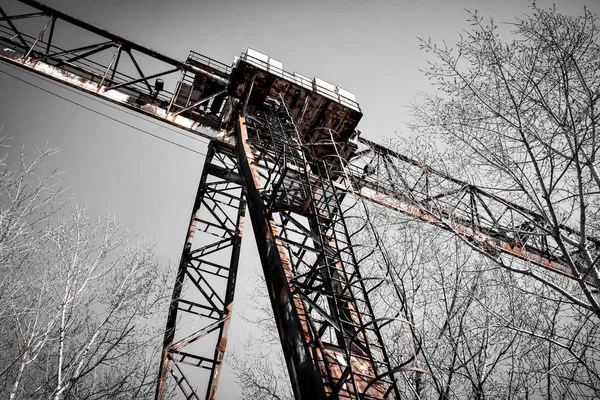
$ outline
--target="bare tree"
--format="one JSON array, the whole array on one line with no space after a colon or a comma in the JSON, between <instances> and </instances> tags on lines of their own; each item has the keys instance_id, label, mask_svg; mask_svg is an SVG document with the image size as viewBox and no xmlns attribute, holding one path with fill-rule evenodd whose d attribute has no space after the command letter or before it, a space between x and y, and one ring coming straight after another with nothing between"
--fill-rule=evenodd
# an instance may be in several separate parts
<instances>
[{"instance_id":1,"label":"bare tree","mask_svg":"<svg viewBox=\"0 0 600 400\"><path fill-rule=\"evenodd\" d=\"M240 316L249 326L259 327L259 335L248 333L242 348L235 348L230 351L227 357L227 362L231 367L243 394L243 399L278 400L293 400L292 388L290 383L277 329L268 298L264 276L256 272L253 284L254 288L247 295L247 302L252 305L248 313Z\"/></svg>"},{"instance_id":2,"label":"bare tree","mask_svg":"<svg viewBox=\"0 0 600 400\"><path fill-rule=\"evenodd\" d=\"M532 14L507 25L512 31L513 41L506 42L493 20L486 24L478 15L472 13L470 30L463 33L455 47L422 39L422 48L436 58L426 73L437 87L437 93L426 97L414 110L418 120L413 127L420 132L442 140L447 150L440 157L460 165L461 178L533 211L537 216L532 226L512 226L515 244L520 234L541 237L555 245L557 258L568 272L568 277L541 270L538 266L482 249L469 241L464 242L487 258L486 264L504 271L470 278L475 286L452 283L450 297L469 299L462 305L476 311L469 320L469 331L480 329L484 336L498 335L506 345L499 359L486 366L505 365L496 370L498 381L468 369L479 356L463 346L473 346L465 332L459 331L463 347L452 350L452 357L462 357L461 368L471 382L494 383L479 395L473 391L474 398L496 397L501 383L520 389L518 398L536 395L548 398L596 398L600 395L598 331L599 319L600 252L598 236L600 197L600 181L598 173L598 100L600 96L600 50L596 17L586 10L577 18L560 15L555 9L543 10L532 5ZM441 220L448 218L430 207L430 212ZM489 302L491 292L497 300Z\"/></svg>"},{"instance_id":3,"label":"bare tree","mask_svg":"<svg viewBox=\"0 0 600 400\"><path fill-rule=\"evenodd\" d=\"M374 301L382 313L401 312L404 323L390 324L386 332L387 346L395 365L412 365L427 372L404 373L397 377L403 393L408 397L449 399L454 398L476 398L495 397L518 398L516 390L492 381L505 379L507 353L512 354L517 350L514 342L515 333L499 329L494 322L494 315L486 312L485 307L496 308L502 303L498 299L503 294L486 290L497 271L490 267L487 262L450 234L430 226L426 226L402 216L391 217L385 210L373 209L370 215L382 241L379 247L386 250L391 267L388 271L380 271L387 277L386 283L373 290ZM370 276L377 276L377 268L373 268Z\"/></svg>"},{"instance_id":4,"label":"bare tree","mask_svg":"<svg viewBox=\"0 0 600 400\"><path fill-rule=\"evenodd\" d=\"M410 369L395 376L406 398L424 399L557 398L600 398L600 332L598 298L600 251L597 237L600 209L600 181L598 177L597 140L600 57L595 16L585 10L581 18L564 17L553 10L541 10L532 6L532 15L510 24L515 40L506 44L497 26L472 15L472 27L454 48L424 40L421 45L438 59L427 72L440 90L414 109L420 119L415 129L442 140L447 152L441 155L422 145L409 147L399 143L394 145L400 152L510 200L536 213L535 226L513 226L510 238L517 247L521 235L528 234L551 239L559 251L554 255L565 264L569 277L540 269L537 265L492 252L448 232L369 206L368 227L362 222L363 235L353 236L367 255L377 243L379 249L361 265L361 273L369 278L369 292L379 315L398 315L398 323L391 323L382 329L393 365L413 365L427 373ZM282 399L279 382L282 367L277 364L234 357L241 385L255 398ZM452 232L448 213L437 213L443 205L431 197L419 204ZM410 170L399 167L397 188L410 178ZM409 196L414 185L406 184L402 193ZM252 348L265 345L260 339L246 346ZM412 183L424 175L421 167L418 175ZM373 243L373 230L380 232Z\"/></svg>"},{"instance_id":5,"label":"bare tree","mask_svg":"<svg viewBox=\"0 0 600 400\"><path fill-rule=\"evenodd\" d=\"M597 231L599 222L600 182L596 157L598 150L598 111L596 103L600 95L599 43L595 17L587 10L581 18L566 17L553 10L545 11L532 6L533 14L510 25L515 39L509 43L504 43L493 20L487 26L477 14L472 15L472 30L465 33L455 48L422 40L422 47L437 58L426 74L437 83L438 93L425 99L415 110L420 119L417 129L441 136L456 155L468 160L473 180L536 212L540 219L536 224L541 233L553 239L562 253L561 258L579 285L578 294L566 288L560 293L600 317L599 299L586 280L600 284L600 276ZM578 234L566 236L564 226L572 226Z\"/></svg>"},{"instance_id":6,"label":"bare tree","mask_svg":"<svg viewBox=\"0 0 600 400\"><path fill-rule=\"evenodd\" d=\"M29 161L22 150L19 155L19 167L16 171L5 161L0 178L2 197L2 224L0 228L0 269L2 308L0 312L0 333L4 339L0 351L0 391L10 398L51 398L56 400L74 398L98 399L103 398L149 398L154 391L155 377L155 363L160 345L161 329L155 320L165 308L168 295L165 270L156 265L151 246L130 242L127 233L114 217L92 219L83 207L66 206L54 172L45 177L41 175L43 163L55 150L43 150Z\"/></svg>"}]
</instances>

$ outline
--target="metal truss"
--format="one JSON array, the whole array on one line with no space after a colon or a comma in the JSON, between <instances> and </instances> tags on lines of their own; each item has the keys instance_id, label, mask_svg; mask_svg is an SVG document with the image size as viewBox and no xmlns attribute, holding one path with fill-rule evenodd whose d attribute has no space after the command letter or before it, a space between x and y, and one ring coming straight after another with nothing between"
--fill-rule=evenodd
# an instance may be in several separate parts
<instances>
[{"instance_id":1,"label":"metal truss","mask_svg":"<svg viewBox=\"0 0 600 400\"><path fill-rule=\"evenodd\" d=\"M156 397L161 400L168 388L169 381L174 382L187 399L215 399L222 362L226 347L240 253L244 217L246 205L235 152L232 148L211 142L206 158L173 291L166 328ZM204 395L199 392L199 385L208 382ZM197 370L188 366L197 367L209 372L205 377Z\"/></svg>"},{"instance_id":2,"label":"metal truss","mask_svg":"<svg viewBox=\"0 0 600 400\"><path fill-rule=\"evenodd\" d=\"M219 142L229 141L210 128L218 128L225 117L229 119L233 102L227 101L225 91L232 71L230 67L208 57L192 52L184 63L31 0L18 0L34 11L8 15L0 6L0 59L155 118ZM367 199L379 203L461 235L485 251L509 254L551 270L571 276L596 286L600 283L588 276L572 271L552 235L552 230L540 215L474 186L457 180L367 140L361 139L363 147L354 158L349 172L354 189ZM56 46L55 31L60 24L69 25L76 36L86 38L87 42L66 48ZM577 241L579 237L577 230L564 226L559 226L560 234ZM179 74L177 79L172 81L172 90L167 90L168 85L151 80L165 78L173 74ZM591 237L590 241L596 253L600 248L600 239ZM578 250L567 243L567 252L574 255L576 263ZM19 26L22 21L39 21L35 25ZM128 58L130 62L127 66L122 58ZM408 175L407 181L402 180L403 173ZM364 173L367 165L370 172Z\"/></svg>"},{"instance_id":3,"label":"metal truss","mask_svg":"<svg viewBox=\"0 0 600 400\"><path fill-rule=\"evenodd\" d=\"M589 272L585 272L583 256L573 243L581 243L579 232L571 227L563 225L557 227L559 236L566 239L561 244L557 243L555 228L539 214L495 194L454 178L429 166L367 140L359 139L362 146L354 156L347 168L352 190L365 198L459 235L483 251L495 256L505 254L533 263L553 272L573 278L592 286L600 286L600 282ZM587 241L594 257L600 255L600 239L587 236ZM565 253L569 254L571 260L565 259ZM574 263L577 268L568 267Z\"/></svg>"},{"instance_id":4,"label":"metal truss","mask_svg":"<svg viewBox=\"0 0 600 400\"><path fill-rule=\"evenodd\" d=\"M0 6L0 59L58 81L86 92L210 139L214 139L221 124L223 112L226 107L226 90L230 70L229 66L192 51L185 62L179 61L42 4L36 1L19 0L28 10L7 14Z\"/></svg>"},{"instance_id":5,"label":"metal truss","mask_svg":"<svg viewBox=\"0 0 600 400\"><path fill-rule=\"evenodd\" d=\"M209 139L210 143L177 275L166 328L156 397L161 399L175 389L188 399L215 398L224 353L238 264L246 195L258 248L295 396L299 399L400 398L397 379L406 371L413 371L410 357L398 366L390 364L382 332L397 316L376 315L369 297L381 282L368 274L373 251L365 255L356 247L359 229L348 223L366 199L458 235L491 256L509 255L544 268L546 272L575 278L585 290L599 286L597 277L583 267L580 232L567 226L551 227L540 214L369 141L355 136L354 130L362 115L356 102L343 102L339 94L311 85L311 81L269 65L263 61L244 54L235 68L193 52L181 62L32 0L18 0L26 10L8 13L0 6L0 60ZM600 258L600 238L587 237L593 267ZM230 135L235 124L235 142Z\"/></svg>"},{"instance_id":6,"label":"metal truss","mask_svg":"<svg viewBox=\"0 0 600 400\"><path fill-rule=\"evenodd\" d=\"M251 216L270 295L295 392L297 398L369 399L400 398L394 375L379 328L394 320L383 316L376 316L368 295L370 287L362 273L352 240L353 235L345 222L345 215L356 203L346 199L347 191L338 183L344 172L339 158L316 158L314 144L304 139L282 107L271 102L261 109L253 111L239 121L237 138L240 163L248 194Z\"/></svg>"}]
</instances>

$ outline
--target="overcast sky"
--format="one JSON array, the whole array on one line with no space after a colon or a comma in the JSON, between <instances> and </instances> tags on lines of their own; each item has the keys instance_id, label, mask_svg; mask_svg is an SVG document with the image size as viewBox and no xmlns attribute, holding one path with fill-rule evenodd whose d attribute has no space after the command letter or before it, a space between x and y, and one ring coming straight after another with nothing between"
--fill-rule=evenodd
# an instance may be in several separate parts
<instances>
[{"instance_id":1,"label":"overcast sky","mask_svg":"<svg viewBox=\"0 0 600 400\"><path fill-rule=\"evenodd\" d=\"M191 49L228 64L249 46L283 62L284 69L322 78L355 93L364 113L359 129L370 139L406 133L404 125L409 119L407 106L417 99L418 92L432 90L418 70L426 65L416 37L431 37L435 40L456 41L458 31L468 28L466 9L477 10L483 16L493 15L496 22L508 21L527 12L529 3L524 0L487 1L414 0L394 1L320 0L316 1L148 0L44 0L46 4L183 61ZM26 144L29 149L49 143L62 149L49 166L66 171L62 179L78 201L87 204L93 214L112 212L122 217L133 234L157 242L156 253L163 264L178 262L203 161L202 155L174 145L69 103L0 73L0 135L11 136L12 145ZM204 143L150 121L135 117L57 87L43 80L22 73L0 63L0 69L102 113L204 154L206 147ZM236 299L242 300L251 284L251 271L259 266L252 236L246 234ZM559 13L580 15L585 5L596 14L600 13L600 0L537 1L538 6L548 7L555 3ZM238 393L226 371L221 386L223 398L238 398ZM231 325L230 344L245 339L238 321ZM14 9L15 0L1 0L2 7L8 10ZM244 304L238 300L235 308L243 311Z\"/></svg>"}]
</instances>

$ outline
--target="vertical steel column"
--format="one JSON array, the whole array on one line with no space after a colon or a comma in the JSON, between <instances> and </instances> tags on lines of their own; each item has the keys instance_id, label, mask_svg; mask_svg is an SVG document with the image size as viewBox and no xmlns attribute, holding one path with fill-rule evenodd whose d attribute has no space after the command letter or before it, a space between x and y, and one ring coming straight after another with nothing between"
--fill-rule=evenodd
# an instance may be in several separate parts
<instances>
[{"instance_id":1,"label":"vertical steel column","mask_svg":"<svg viewBox=\"0 0 600 400\"><path fill-rule=\"evenodd\" d=\"M243 224L246 204L242 183L238 170L235 150L212 141L209 146L174 287L166 326L156 399L163 399L168 388L168 375L172 377L186 399L200 399L199 387L208 381L205 391L205 399L215 399L223 357L227 342L227 333L231 315L241 245ZM201 371L187 366L199 367L210 372L208 377L202 376Z\"/></svg>"},{"instance_id":2,"label":"vertical steel column","mask_svg":"<svg viewBox=\"0 0 600 400\"><path fill-rule=\"evenodd\" d=\"M369 399L400 398L393 380L392 371L379 330L379 321L373 312L344 220L342 201L347 192L341 187L336 187L328 171L318 171L321 162L309 161L303 148L306 144L292 134L269 104L264 109L252 111L248 119L240 118L237 127L237 139L240 169L248 195L248 202L258 248L296 399ZM327 169L335 166L322 164Z\"/></svg>"},{"instance_id":3,"label":"vertical steel column","mask_svg":"<svg viewBox=\"0 0 600 400\"><path fill-rule=\"evenodd\" d=\"M267 217L267 211L260 194L262 187L256 167L253 162L254 156L247 142L248 137L244 117L239 117L236 128L236 138L240 169L247 192L249 208L258 249L261 259L268 289L286 360L296 400L313 400L327 399L319 367L314 352L314 341L310 334L302 302L298 296L294 296L288 283L292 276L289 263L286 257L282 242L278 238L277 228L273 220Z\"/></svg>"}]
</instances>

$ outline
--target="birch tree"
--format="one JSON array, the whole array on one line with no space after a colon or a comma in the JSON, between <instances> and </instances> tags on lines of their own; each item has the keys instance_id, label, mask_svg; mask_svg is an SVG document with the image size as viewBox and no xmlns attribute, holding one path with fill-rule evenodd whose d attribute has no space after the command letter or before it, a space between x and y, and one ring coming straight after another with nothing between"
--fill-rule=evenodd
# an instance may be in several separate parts
<instances>
[{"instance_id":1,"label":"birch tree","mask_svg":"<svg viewBox=\"0 0 600 400\"><path fill-rule=\"evenodd\" d=\"M0 274L2 305L0 312L0 333L3 339L0 349L0 392L9 399L67 399L150 398L154 390L156 375L155 367L161 341L162 327L157 319L165 309L168 293L165 270L156 264L151 245L136 243L130 240L127 233L114 217L92 218L84 208L71 204L60 187L56 173L44 174L44 161L56 151L46 148L30 159L21 150L17 170L5 157L0 175L2 225L0 225Z\"/></svg>"}]
</instances>

